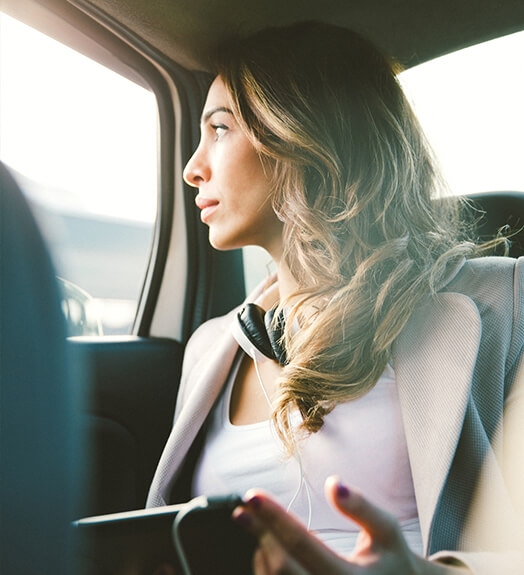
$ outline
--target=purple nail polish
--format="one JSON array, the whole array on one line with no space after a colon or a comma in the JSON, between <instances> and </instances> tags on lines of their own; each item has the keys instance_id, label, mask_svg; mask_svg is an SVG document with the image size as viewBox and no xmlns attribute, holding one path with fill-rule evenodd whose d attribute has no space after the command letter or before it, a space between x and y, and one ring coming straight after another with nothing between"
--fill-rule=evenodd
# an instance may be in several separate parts
<instances>
[{"instance_id":1,"label":"purple nail polish","mask_svg":"<svg viewBox=\"0 0 524 575\"><path fill-rule=\"evenodd\" d=\"M349 488L344 485L340 483L337 486L337 496L341 499L345 499L349 498L350 494L350 492Z\"/></svg>"},{"instance_id":2,"label":"purple nail polish","mask_svg":"<svg viewBox=\"0 0 524 575\"><path fill-rule=\"evenodd\" d=\"M258 496L254 494L247 502L248 505L253 509L257 510L261 507L262 503L262 499Z\"/></svg>"}]
</instances>

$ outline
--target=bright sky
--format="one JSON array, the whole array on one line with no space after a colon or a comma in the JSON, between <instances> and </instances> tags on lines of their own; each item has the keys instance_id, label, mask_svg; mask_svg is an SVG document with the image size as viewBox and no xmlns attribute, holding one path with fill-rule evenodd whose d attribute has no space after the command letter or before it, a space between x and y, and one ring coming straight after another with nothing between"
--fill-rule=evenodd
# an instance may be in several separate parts
<instances>
[{"instance_id":1,"label":"bright sky","mask_svg":"<svg viewBox=\"0 0 524 575\"><path fill-rule=\"evenodd\" d=\"M157 111L154 97L151 93L6 16L0 16L0 158L15 169L51 189L56 197L65 199L64 191L69 193L68 202L92 212L139 220L153 221L156 209L156 135ZM524 190L524 31L405 72L402 81L443 165L452 189L459 193L492 190Z\"/></svg>"},{"instance_id":2,"label":"bright sky","mask_svg":"<svg viewBox=\"0 0 524 575\"><path fill-rule=\"evenodd\" d=\"M403 74L401 79L406 91L414 102L415 110L439 158L452 189L456 193L509 190L524 191L524 32L519 32L433 61L409 70Z\"/></svg>"},{"instance_id":3,"label":"bright sky","mask_svg":"<svg viewBox=\"0 0 524 575\"><path fill-rule=\"evenodd\" d=\"M0 158L17 171L57 192L69 192L69 200L65 193L52 193L58 198L72 206L77 206L96 213L143 221L154 221L156 210L156 174L157 110L154 94L3 14L0 18Z\"/></svg>"}]
</instances>

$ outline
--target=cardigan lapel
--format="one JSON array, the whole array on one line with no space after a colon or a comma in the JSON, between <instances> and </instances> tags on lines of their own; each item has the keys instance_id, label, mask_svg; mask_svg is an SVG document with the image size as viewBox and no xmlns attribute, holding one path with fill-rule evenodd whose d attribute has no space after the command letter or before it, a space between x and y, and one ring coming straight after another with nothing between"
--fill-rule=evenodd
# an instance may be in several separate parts
<instances>
[{"instance_id":1,"label":"cardigan lapel","mask_svg":"<svg viewBox=\"0 0 524 575\"><path fill-rule=\"evenodd\" d=\"M148 495L146 507L166 506L178 472L187 453L215 402L227 378L239 346L232 334L230 326L240 308L236 308L221 319L220 329L216 335L216 341L206 341L210 346L217 345L213 348L199 350L202 356L181 383L177 400L175 422L155 472ZM277 274L273 274L270 278L263 280L247 298L244 303L255 301L256 303L265 290L275 283Z\"/></svg>"},{"instance_id":2,"label":"cardigan lapel","mask_svg":"<svg viewBox=\"0 0 524 575\"><path fill-rule=\"evenodd\" d=\"M440 293L414 312L393 348L393 359L411 466L424 547L427 551L433 517L452 462L463 424L481 335L481 321L477 307L471 299L461 294L453 293Z\"/></svg>"},{"instance_id":3,"label":"cardigan lapel","mask_svg":"<svg viewBox=\"0 0 524 575\"><path fill-rule=\"evenodd\" d=\"M191 386L188 390L184 402L184 407L177 417L159 462L151 486L146 507L162 506L167 504L172 486L182 462L217 398L227 378L236 353L239 348L231 333L231 329L227 329L222 335L214 350L202 350L203 357L191 372Z\"/></svg>"}]
</instances>

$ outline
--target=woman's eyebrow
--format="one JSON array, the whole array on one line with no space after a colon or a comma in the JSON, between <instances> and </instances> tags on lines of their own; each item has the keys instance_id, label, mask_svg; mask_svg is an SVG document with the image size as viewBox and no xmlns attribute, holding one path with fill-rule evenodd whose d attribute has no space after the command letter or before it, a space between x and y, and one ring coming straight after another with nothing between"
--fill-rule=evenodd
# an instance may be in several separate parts
<instances>
[{"instance_id":1,"label":"woman's eyebrow","mask_svg":"<svg viewBox=\"0 0 524 575\"><path fill-rule=\"evenodd\" d=\"M201 119L201 124L203 124L214 114L218 112L223 112L231 114L233 114L232 110L226 107L220 106L211 109L203 113Z\"/></svg>"}]
</instances>

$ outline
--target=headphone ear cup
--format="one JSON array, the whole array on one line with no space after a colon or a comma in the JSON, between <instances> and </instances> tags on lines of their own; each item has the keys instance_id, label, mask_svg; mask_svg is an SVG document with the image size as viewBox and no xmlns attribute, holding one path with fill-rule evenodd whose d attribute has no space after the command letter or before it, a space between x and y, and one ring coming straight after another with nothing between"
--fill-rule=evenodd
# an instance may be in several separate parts
<instances>
[{"instance_id":1,"label":"headphone ear cup","mask_svg":"<svg viewBox=\"0 0 524 575\"><path fill-rule=\"evenodd\" d=\"M271 359L277 359L274 353L272 344L265 325L264 316L266 312L259 306L249 302L237 315L239 325L242 332L254 347L265 356ZM249 350L243 349L250 355Z\"/></svg>"},{"instance_id":2,"label":"headphone ear cup","mask_svg":"<svg viewBox=\"0 0 524 575\"><path fill-rule=\"evenodd\" d=\"M276 309L272 308L266 312L264 318L265 328L275 357L279 363L283 366L287 365L288 362L286 350L283 341L284 341L285 319L283 310L280 311L275 320L274 318Z\"/></svg>"}]
</instances>

